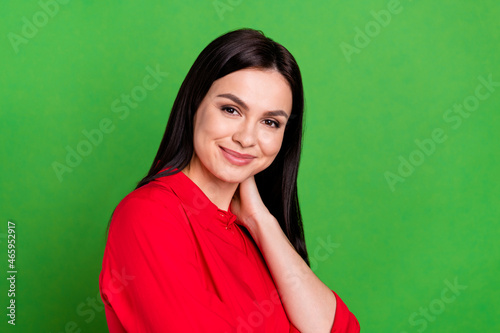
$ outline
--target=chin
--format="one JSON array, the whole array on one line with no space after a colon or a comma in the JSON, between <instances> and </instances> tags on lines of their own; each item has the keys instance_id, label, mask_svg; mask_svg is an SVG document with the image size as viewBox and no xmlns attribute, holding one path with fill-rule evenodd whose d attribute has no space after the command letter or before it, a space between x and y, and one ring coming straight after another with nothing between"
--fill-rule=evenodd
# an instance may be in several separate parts
<instances>
[{"instance_id":1,"label":"chin","mask_svg":"<svg viewBox=\"0 0 500 333\"><path fill-rule=\"evenodd\" d=\"M235 167L237 168L219 168L213 172L212 173L215 177L224 182L229 183L238 183L238 184L242 182L249 177L253 175L254 174L245 170L240 167Z\"/></svg>"},{"instance_id":2,"label":"chin","mask_svg":"<svg viewBox=\"0 0 500 333\"><path fill-rule=\"evenodd\" d=\"M237 174L233 173L222 173L220 174L216 174L215 176L222 181L228 183L238 183L238 184L242 182L249 177L242 176L242 173Z\"/></svg>"}]
</instances>

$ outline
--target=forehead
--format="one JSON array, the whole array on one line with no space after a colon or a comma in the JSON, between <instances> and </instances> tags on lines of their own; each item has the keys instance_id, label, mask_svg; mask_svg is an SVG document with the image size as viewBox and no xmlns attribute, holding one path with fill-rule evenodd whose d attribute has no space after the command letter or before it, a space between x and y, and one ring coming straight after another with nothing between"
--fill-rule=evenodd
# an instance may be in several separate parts
<instances>
[{"instance_id":1,"label":"forehead","mask_svg":"<svg viewBox=\"0 0 500 333\"><path fill-rule=\"evenodd\" d=\"M277 70L266 70L260 69L248 68L233 72L215 81L212 85L207 95L214 99L218 94L230 93L237 96L251 108L266 110L281 109L290 114L292 106L292 92L288 82Z\"/></svg>"}]
</instances>

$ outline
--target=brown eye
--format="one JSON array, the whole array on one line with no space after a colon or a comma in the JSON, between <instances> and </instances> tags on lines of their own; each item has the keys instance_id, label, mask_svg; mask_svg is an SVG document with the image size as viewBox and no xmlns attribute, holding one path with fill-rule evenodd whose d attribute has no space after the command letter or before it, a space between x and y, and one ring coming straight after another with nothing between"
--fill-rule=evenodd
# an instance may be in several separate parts
<instances>
[{"instance_id":1,"label":"brown eye","mask_svg":"<svg viewBox=\"0 0 500 333\"><path fill-rule=\"evenodd\" d=\"M264 123L269 126L272 127L277 128L281 127L280 126L279 122L269 119L265 119L267 120L264 120Z\"/></svg>"},{"instance_id":2,"label":"brown eye","mask_svg":"<svg viewBox=\"0 0 500 333\"><path fill-rule=\"evenodd\" d=\"M234 109L236 108L226 106L224 107L223 107L220 109L226 113L231 114L231 115L238 114L238 110Z\"/></svg>"}]
</instances>

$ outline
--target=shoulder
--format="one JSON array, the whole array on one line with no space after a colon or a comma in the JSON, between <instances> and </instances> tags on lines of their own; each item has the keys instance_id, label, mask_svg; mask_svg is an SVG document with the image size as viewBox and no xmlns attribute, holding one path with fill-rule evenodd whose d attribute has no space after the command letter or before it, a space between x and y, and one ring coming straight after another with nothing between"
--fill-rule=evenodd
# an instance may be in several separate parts
<instances>
[{"instance_id":1,"label":"shoulder","mask_svg":"<svg viewBox=\"0 0 500 333\"><path fill-rule=\"evenodd\" d=\"M182 207L182 203L178 196L167 186L154 182L149 183L132 191L122 199L114 210L110 226L110 232L119 230L123 232L131 231L134 232L143 231L154 232L159 230L168 228L171 232L177 229L181 229L182 224L186 224L187 220Z\"/></svg>"},{"instance_id":2,"label":"shoulder","mask_svg":"<svg viewBox=\"0 0 500 333\"><path fill-rule=\"evenodd\" d=\"M134 190L124 197L117 206L114 213L124 210L148 208L156 211L165 210L172 210L172 208L181 205L181 200L176 195L170 187L155 182L151 182L139 188Z\"/></svg>"},{"instance_id":3,"label":"shoulder","mask_svg":"<svg viewBox=\"0 0 500 333\"><path fill-rule=\"evenodd\" d=\"M151 182L131 192L120 201L113 213L108 233L105 253L103 262L115 268L127 267L130 271L140 267L144 271L151 269L160 269L168 262L177 264L181 261L195 263L197 259L195 243L195 236L191 230L189 221L181 205L181 201L169 187L155 182Z\"/></svg>"}]
</instances>

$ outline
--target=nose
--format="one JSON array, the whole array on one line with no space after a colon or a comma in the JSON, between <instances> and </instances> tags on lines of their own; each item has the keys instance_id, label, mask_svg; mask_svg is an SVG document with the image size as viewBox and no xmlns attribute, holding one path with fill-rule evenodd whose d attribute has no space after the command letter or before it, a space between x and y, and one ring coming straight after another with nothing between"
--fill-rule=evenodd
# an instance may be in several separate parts
<instances>
[{"instance_id":1,"label":"nose","mask_svg":"<svg viewBox=\"0 0 500 333\"><path fill-rule=\"evenodd\" d=\"M233 141L237 142L244 148L251 147L255 145L257 140L256 135L256 128L251 123L247 122L243 122L235 128L235 132L233 134Z\"/></svg>"}]
</instances>

